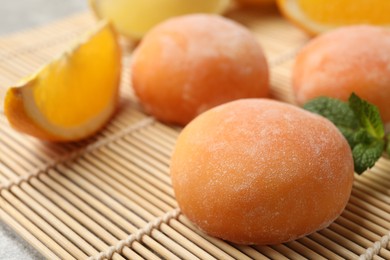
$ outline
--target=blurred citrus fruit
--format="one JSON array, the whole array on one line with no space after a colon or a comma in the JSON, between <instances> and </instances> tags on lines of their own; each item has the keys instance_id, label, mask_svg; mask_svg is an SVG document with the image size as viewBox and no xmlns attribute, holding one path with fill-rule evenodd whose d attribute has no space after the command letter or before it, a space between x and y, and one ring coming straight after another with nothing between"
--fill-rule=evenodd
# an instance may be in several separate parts
<instances>
[{"instance_id":1,"label":"blurred citrus fruit","mask_svg":"<svg viewBox=\"0 0 390 260\"><path fill-rule=\"evenodd\" d=\"M275 0L236 0L236 2L242 5L249 6L260 6L274 4L275 2Z\"/></svg>"},{"instance_id":2,"label":"blurred citrus fruit","mask_svg":"<svg viewBox=\"0 0 390 260\"><path fill-rule=\"evenodd\" d=\"M121 67L121 54L114 30L107 22L100 22L97 27L71 49L39 70L36 74L29 77L15 87L11 87L6 94L4 111L11 125L16 129L22 132L45 140L58 141L73 141L87 137L99 130L108 120L115 110L118 99L118 90Z\"/></svg>"},{"instance_id":3,"label":"blurred citrus fruit","mask_svg":"<svg viewBox=\"0 0 390 260\"><path fill-rule=\"evenodd\" d=\"M356 24L367 24L389 26L390 24L390 1L382 0L373 0L369 1L365 0L346 0L342 1L338 0L277 0L278 5L282 13L290 20L310 34L314 35L340 26Z\"/></svg>"},{"instance_id":4,"label":"blurred citrus fruit","mask_svg":"<svg viewBox=\"0 0 390 260\"><path fill-rule=\"evenodd\" d=\"M134 38L140 38L152 27L168 18L175 16L192 13L221 13L226 9L231 0L148 0L89 0L90 4L98 18L106 18L112 21L118 31L123 35Z\"/></svg>"}]
</instances>

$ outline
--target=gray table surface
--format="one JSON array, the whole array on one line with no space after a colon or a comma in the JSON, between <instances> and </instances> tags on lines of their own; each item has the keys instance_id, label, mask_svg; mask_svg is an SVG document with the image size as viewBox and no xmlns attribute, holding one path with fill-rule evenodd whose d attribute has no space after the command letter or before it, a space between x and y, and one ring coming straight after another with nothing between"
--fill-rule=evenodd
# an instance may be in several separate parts
<instances>
[{"instance_id":1,"label":"gray table surface","mask_svg":"<svg viewBox=\"0 0 390 260\"><path fill-rule=\"evenodd\" d=\"M69 15L83 11L87 9L87 0L20 0L8 1L2 0L0 6L0 36L5 36L8 34L22 30L27 30L30 28L42 25ZM8 226L0 221L0 260L7 260L34 259L43 259L43 256L38 253L35 249L26 242Z\"/></svg>"}]
</instances>

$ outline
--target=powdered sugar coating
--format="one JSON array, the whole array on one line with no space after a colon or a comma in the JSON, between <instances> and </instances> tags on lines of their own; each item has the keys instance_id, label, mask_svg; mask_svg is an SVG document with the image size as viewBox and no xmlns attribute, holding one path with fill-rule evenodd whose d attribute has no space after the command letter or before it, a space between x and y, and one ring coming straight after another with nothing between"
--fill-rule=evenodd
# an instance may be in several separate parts
<instances>
[{"instance_id":1,"label":"powdered sugar coating","mask_svg":"<svg viewBox=\"0 0 390 260\"><path fill-rule=\"evenodd\" d=\"M325 227L339 215L347 203L351 191L353 176L353 164L350 149L345 139L328 120L290 105L274 101L258 99L244 99L219 106L200 115L185 128L179 137L172 159L171 170L173 185L177 200L184 214L209 234L238 243L251 244L275 244L291 240Z\"/></svg>"},{"instance_id":2,"label":"powdered sugar coating","mask_svg":"<svg viewBox=\"0 0 390 260\"><path fill-rule=\"evenodd\" d=\"M235 99L253 97L266 97L268 93L268 67L262 49L256 40L246 28L234 22L219 16L197 14L173 18L159 25L150 31L134 54L133 71L133 86L138 97L148 112L163 121L186 124L197 115L212 107Z\"/></svg>"},{"instance_id":3,"label":"powdered sugar coating","mask_svg":"<svg viewBox=\"0 0 390 260\"><path fill-rule=\"evenodd\" d=\"M390 99L390 30L386 28L382 28L373 26L364 26L362 25L345 27L322 35L314 39L306 46L302 50L297 56L293 74L293 85L297 101L302 104L313 98L320 96L328 96L338 98L346 101L353 91L364 99L368 100L378 106L385 121L390 123L390 106L387 104Z\"/></svg>"}]
</instances>

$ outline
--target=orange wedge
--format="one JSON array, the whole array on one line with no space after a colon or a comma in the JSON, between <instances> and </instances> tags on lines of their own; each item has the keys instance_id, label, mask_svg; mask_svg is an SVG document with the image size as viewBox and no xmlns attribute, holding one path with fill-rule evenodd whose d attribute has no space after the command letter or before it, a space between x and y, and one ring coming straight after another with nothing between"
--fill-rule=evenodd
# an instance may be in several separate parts
<instances>
[{"instance_id":1,"label":"orange wedge","mask_svg":"<svg viewBox=\"0 0 390 260\"><path fill-rule=\"evenodd\" d=\"M290 0L276 0L281 11L287 18L310 34L314 35L333 29L337 27L355 24L367 24L385 26L390 26L390 1L382 0L372 0L370 1L364 0Z\"/></svg>"},{"instance_id":2,"label":"orange wedge","mask_svg":"<svg viewBox=\"0 0 390 260\"><path fill-rule=\"evenodd\" d=\"M30 76L14 87L9 88L6 94L4 105L4 112L10 123L17 130L44 140L57 141L74 141L88 137L102 128L115 111L118 101L118 95L121 66L121 54L116 35L111 25L106 22L102 21L87 35L68 51L42 68L36 73Z\"/></svg>"},{"instance_id":3,"label":"orange wedge","mask_svg":"<svg viewBox=\"0 0 390 260\"><path fill-rule=\"evenodd\" d=\"M123 35L132 38L139 39L150 29L157 24L171 17L181 15L192 13L222 13L229 5L232 0L152 0L154 1L146 0L89 0L90 6L98 18L110 19L117 30Z\"/></svg>"}]
</instances>

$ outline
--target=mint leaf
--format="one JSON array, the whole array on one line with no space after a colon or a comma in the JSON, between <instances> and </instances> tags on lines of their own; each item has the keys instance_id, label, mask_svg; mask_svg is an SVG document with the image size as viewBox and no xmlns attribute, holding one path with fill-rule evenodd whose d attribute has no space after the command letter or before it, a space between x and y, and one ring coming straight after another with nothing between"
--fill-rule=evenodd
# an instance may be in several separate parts
<instances>
[{"instance_id":1,"label":"mint leaf","mask_svg":"<svg viewBox=\"0 0 390 260\"><path fill-rule=\"evenodd\" d=\"M335 124L347 140L351 147L355 146L356 140L355 133L359 127L359 122L356 117L354 113L346 102L341 101L337 99L326 97L321 97L313 99L304 105L304 109L320 115L328 119Z\"/></svg>"},{"instance_id":2,"label":"mint leaf","mask_svg":"<svg viewBox=\"0 0 390 260\"><path fill-rule=\"evenodd\" d=\"M355 129L359 126L359 122L357 120L353 111L352 111L347 103L337 99L325 97L320 97L312 100L308 102L304 105L304 109L308 110L314 113L321 115L325 117L337 125Z\"/></svg>"},{"instance_id":3,"label":"mint leaf","mask_svg":"<svg viewBox=\"0 0 390 260\"><path fill-rule=\"evenodd\" d=\"M359 121L361 126L369 133L374 137L378 139L384 139L384 126L380 116L379 110L376 106L371 104L368 102L361 99L356 94L352 93L349 99L349 105L356 117Z\"/></svg>"},{"instance_id":4,"label":"mint leaf","mask_svg":"<svg viewBox=\"0 0 390 260\"><path fill-rule=\"evenodd\" d=\"M376 162L381 156L383 152L384 146L384 140L375 140L375 141L369 144L361 143L358 144L353 148L352 153L353 155L355 172L359 174L363 173L363 172L369 168L373 167Z\"/></svg>"},{"instance_id":5,"label":"mint leaf","mask_svg":"<svg viewBox=\"0 0 390 260\"><path fill-rule=\"evenodd\" d=\"M352 134L352 141L354 145L350 147L353 149L354 146L360 143L369 144L375 142L377 139L373 137L372 136L372 135L367 132L366 129L362 128L360 128Z\"/></svg>"},{"instance_id":6,"label":"mint leaf","mask_svg":"<svg viewBox=\"0 0 390 260\"><path fill-rule=\"evenodd\" d=\"M390 135L385 137L384 126L378 108L366 101L359 98L356 94L352 93L348 103L333 98L325 97L320 97L312 100L304 105L304 109L325 117L334 123L347 140L351 148L354 161L355 171L359 174L372 167L375 163L382 155L384 150L390 155Z\"/></svg>"}]
</instances>

